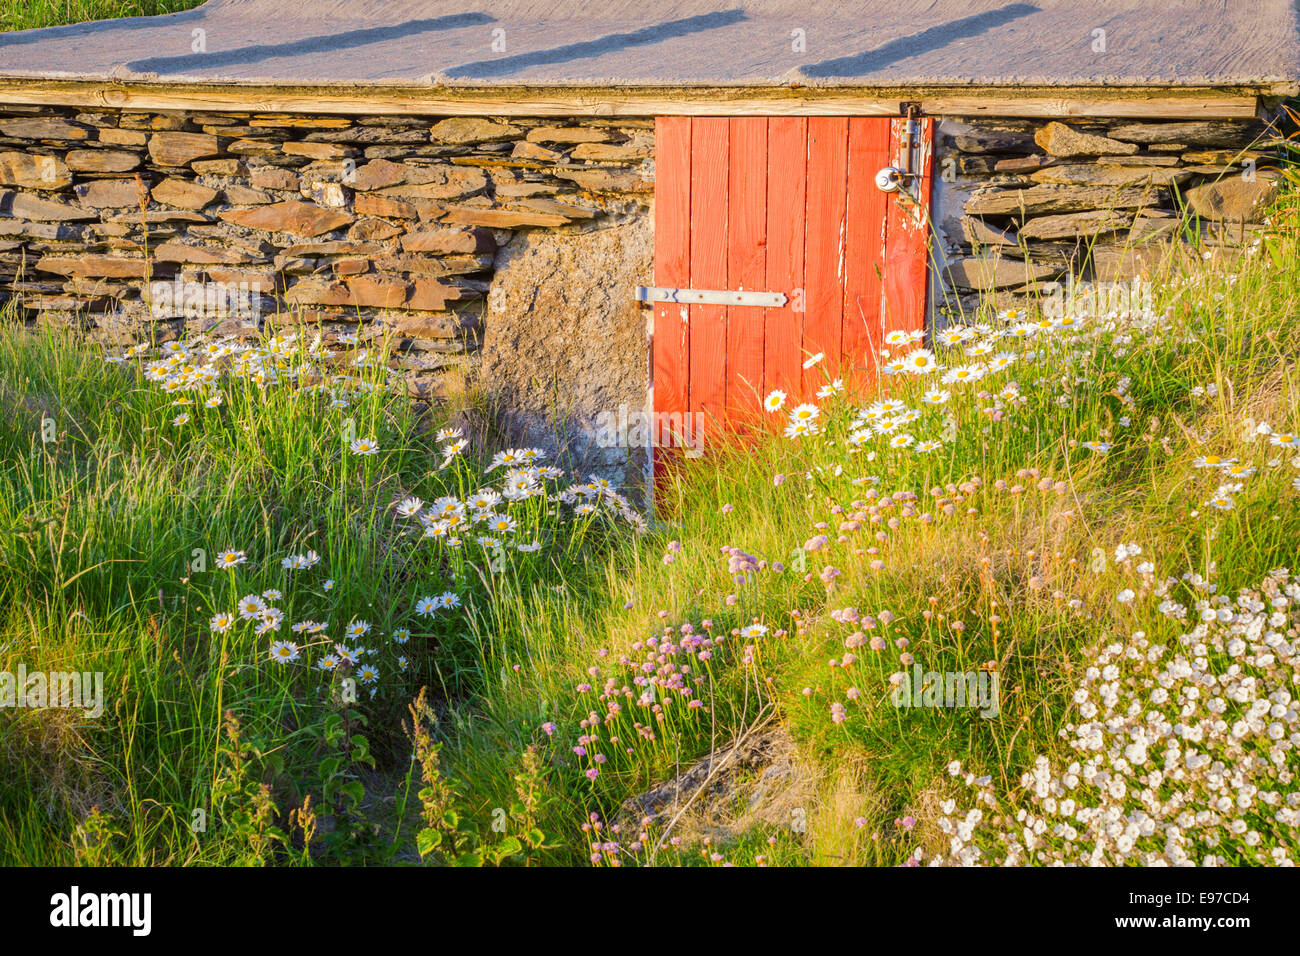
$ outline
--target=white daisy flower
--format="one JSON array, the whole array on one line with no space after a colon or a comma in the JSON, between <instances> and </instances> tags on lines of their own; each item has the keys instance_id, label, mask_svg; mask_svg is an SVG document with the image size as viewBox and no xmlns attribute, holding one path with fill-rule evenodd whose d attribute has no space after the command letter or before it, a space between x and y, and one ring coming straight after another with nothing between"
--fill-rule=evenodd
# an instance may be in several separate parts
<instances>
[{"instance_id":1,"label":"white daisy flower","mask_svg":"<svg viewBox=\"0 0 1300 956\"><path fill-rule=\"evenodd\" d=\"M299 646L295 643L291 641L277 641L272 644L271 649L271 658L281 663L289 663L297 660L300 654Z\"/></svg>"}]
</instances>

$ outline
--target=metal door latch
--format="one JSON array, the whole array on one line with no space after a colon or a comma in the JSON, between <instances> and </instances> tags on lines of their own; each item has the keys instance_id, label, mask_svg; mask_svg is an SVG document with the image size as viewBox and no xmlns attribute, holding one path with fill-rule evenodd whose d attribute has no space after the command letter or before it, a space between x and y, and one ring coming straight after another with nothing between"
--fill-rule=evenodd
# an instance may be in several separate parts
<instances>
[{"instance_id":1,"label":"metal door latch","mask_svg":"<svg viewBox=\"0 0 1300 956\"><path fill-rule=\"evenodd\" d=\"M906 116L905 134L902 150L903 168L892 166L883 167L876 175L875 184L881 190L888 193L903 191L906 196L906 189L918 175L913 169L913 154L917 144L918 123L920 115L919 105L914 103L900 104Z\"/></svg>"}]
</instances>

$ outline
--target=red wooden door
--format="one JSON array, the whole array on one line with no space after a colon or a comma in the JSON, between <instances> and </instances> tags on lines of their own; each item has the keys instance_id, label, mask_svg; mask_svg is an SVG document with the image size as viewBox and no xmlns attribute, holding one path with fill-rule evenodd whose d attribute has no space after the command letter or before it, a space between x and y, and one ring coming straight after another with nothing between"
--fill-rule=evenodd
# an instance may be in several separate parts
<instances>
[{"instance_id":1,"label":"red wooden door","mask_svg":"<svg viewBox=\"0 0 1300 956\"><path fill-rule=\"evenodd\" d=\"M905 166L906 119L854 117L670 117L656 120L655 284L660 287L781 292L790 297L783 308L663 303L655 305L652 370L655 412L661 423L699 412L709 423L738 422L756 413L764 396L777 388L793 402L813 398L828 376L863 383L873 380L883 336L894 330L922 329L926 307L928 211L877 189L874 176L883 166ZM913 192L928 209L931 172L931 121L922 118L917 124L914 166L920 177ZM805 370L805 360L821 352L826 358Z\"/></svg>"}]
</instances>

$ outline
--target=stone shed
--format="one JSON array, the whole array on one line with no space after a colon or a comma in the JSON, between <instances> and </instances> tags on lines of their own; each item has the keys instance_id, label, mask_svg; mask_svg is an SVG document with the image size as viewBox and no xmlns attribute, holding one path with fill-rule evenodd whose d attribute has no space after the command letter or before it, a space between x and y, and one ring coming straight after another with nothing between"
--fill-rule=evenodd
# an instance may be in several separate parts
<instances>
[{"instance_id":1,"label":"stone shed","mask_svg":"<svg viewBox=\"0 0 1300 956\"><path fill-rule=\"evenodd\" d=\"M73 324L112 347L204 333L244 336L303 325L351 349L391 341L391 363L413 393L436 402L470 389L487 396L518 439L557 444L578 463L634 484L650 440L695 445L704 421L745 414L772 388L805 395L830 375L871 374L883 337L971 309L990 291L1008 304L1065 277L1122 281L1147 266L1189 226L1219 242L1240 242L1257 222L1273 188L1270 147L1283 100L1300 92L1300 43L1293 0L950 0L924 3L782 0L545 0L212 0L188 12L0 35L0 292L29 324Z\"/></svg>"}]
</instances>

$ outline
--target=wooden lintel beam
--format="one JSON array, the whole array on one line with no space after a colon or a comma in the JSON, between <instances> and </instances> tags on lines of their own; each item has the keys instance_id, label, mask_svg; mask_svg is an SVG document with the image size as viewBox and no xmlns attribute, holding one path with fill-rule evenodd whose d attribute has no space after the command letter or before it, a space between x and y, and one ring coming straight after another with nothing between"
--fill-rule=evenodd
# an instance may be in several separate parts
<instances>
[{"instance_id":1,"label":"wooden lintel beam","mask_svg":"<svg viewBox=\"0 0 1300 956\"><path fill-rule=\"evenodd\" d=\"M1013 93L1006 88L974 89L823 90L782 88L670 89L615 89L597 90L536 88L501 90L323 87L314 88L33 81L0 79L0 103L140 110L192 110L272 113L385 114L626 117L754 115L825 116L898 115L902 103L919 103L924 113L937 116L1076 117L1227 119L1255 117L1261 91L1246 89L1101 88L1028 88Z\"/></svg>"}]
</instances>

